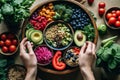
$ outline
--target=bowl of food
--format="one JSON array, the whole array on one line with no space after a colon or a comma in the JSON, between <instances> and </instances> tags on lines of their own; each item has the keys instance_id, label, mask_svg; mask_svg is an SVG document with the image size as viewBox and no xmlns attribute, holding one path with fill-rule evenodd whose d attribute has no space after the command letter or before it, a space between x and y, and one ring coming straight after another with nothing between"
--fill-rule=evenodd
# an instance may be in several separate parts
<instances>
[{"instance_id":1,"label":"bowl of food","mask_svg":"<svg viewBox=\"0 0 120 80\"><path fill-rule=\"evenodd\" d=\"M64 56L64 60L67 65L71 67L75 67L78 66L78 61L79 63L78 57L79 59L80 48L76 47L77 46L73 46L69 48L65 51Z\"/></svg>"},{"instance_id":2,"label":"bowl of food","mask_svg":"<svg viewBox=\"0 0 120 80\"><path fill-rule=\"evenodd\" d=\"M1 34L0 35L0 53L4 55L9 56L15 54L18 50L19 44L19 40L17 36L18 35L13 34L15 33L9 32L5 32Z\"/></svg>"},{"instance_id":3,"label":"bowl of food","mask_svg":"<svg viewBox=\"0 0 120 80\"><path fill-rule=\"evenodd\" d=\"M9 65L7 72L7 79L10 80L24 80L26 75L27 70L26 69L23 65L15 64L10 66Z\"/></svg>"},{"instance_id":4,"label":"bowl of food","mask_svg":"<svg viewBox=\"0 0 120 80\"><path fill-rule=\"evenodd\" d=\"M50 22L46 27L43 32L44 36L44 40L48 47L49 47L54 50L63 50L67 48L72 44L73 40L74 31L73 30L70 25L66 23L63 21L52 21L54 22Z\"/></svg>"},{"instance_id":5,"label":"bowl of food","mask_svg":"<svg viewBox=\"0 0 120 80\"><path fill-rule=\"evenodd\" d=\"M116 30L120 29L120 8L118 7L111 7L113 8L109 8L106 12L104 16L104 20L107 26L112 29Z\"/></svg>"},{"instance_id":6,"label":"bowl of food","mask_svg":"<svg viewBox=\"0 0 120 80\"><path fill-rule=\"evenodd\" d=\"M51 63L53 55L53 51L48 47L45 45L41 45L37 46L34 50L34 52L37 58L38 64L38 65L43 66L45 66Z\"/></svg>"}]
</instances>

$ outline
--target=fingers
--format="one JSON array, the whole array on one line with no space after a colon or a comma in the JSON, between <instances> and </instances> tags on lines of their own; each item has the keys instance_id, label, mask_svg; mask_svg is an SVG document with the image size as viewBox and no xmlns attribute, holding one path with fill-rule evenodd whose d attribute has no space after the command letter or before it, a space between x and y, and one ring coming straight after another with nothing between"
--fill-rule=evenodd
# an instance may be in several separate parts
<instances>
[{"instance_id":1,"label":"fingers","mask_svg":"<svg viewBox=\"0 0 120 80\"><path fill-rule=\"evenodd\" d=\"M92 52L92 43L90 42L85 42L88 44L87 47L86 51L84 52L88 54Z\"/></svg>"},{"instance_id":2,"label":"fingers","mask_svg":"<svg viewBox=\"0 0 120 80\"><path fill-rule=\"evenodd\" d=\"M25 52L26 47L25 49L25 44L27 40L27 38L25 38L21 41L20 46L20 53L25 53L26 51Z\"/></svg>"},{"instance_id":3,"label":"fingers","mask_svg":"<svg viewBox=\"0 0 120 80\"><path fill-rule=\"evenodd\" d=\"M86 43L84 43L84 44L80 51L80 54L84 53L86 48Z\"/></svg>"},{"instance_id":4,"label":"fingers","mask_svg":"<svg viewBox=\"0 0 120 80\"><path fill-rule=\"evenodd\" d=\"M28 40L27 45L27 46L29 53L29 54L33 54L34 52L31 44Z\"/></svg>"}]
</instances>

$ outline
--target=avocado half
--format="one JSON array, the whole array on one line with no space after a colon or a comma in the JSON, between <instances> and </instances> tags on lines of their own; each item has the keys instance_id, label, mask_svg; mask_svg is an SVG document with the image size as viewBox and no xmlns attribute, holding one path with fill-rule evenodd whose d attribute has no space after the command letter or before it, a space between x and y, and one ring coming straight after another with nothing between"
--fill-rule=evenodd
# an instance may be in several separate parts
<instances>
[{"instance_id":1,"label":"avocado half","mask_svg":"<svg viewBox=\"0 0 120 80\"><path fill-rule=\"evenodd\" d=\"M28 29L26 32L26 36L28 39L29 40L33 42L33 43L37 45L43 43L43 35L41 31L40 30L36 30L32 28Z\"/></svg>"},{"instance_id":2,"label":"avocado half","mask_svg":"<svg viewBox=\"0 0 120 80\"><path fill-rule=\"evenodd\" d=\"M83 33L81 30L77 30L74 35L74 41L77 46L80 47L86 42L86 35L84 34Z\"/></svg>"},{"instance_id":3,"label":"avocado half","mask_svg":"<svg viewBox=\"0 0 120 80\"><path fill-rule=\"evenodd\" d=\"M43 41L43 36L41 31L37 30L34 30L30 35L31 40L35 43L37 43L41 42L42 39Z\"/></svg>"}]
</instances>

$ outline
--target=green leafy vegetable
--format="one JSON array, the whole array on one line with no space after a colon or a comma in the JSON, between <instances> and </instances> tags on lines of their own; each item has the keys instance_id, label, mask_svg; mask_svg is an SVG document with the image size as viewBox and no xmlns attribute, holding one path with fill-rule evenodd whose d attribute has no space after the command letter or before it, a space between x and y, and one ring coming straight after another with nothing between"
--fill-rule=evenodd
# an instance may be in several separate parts
<instances>
[{"instance_id":1,"label":"green leafy vegetable","mask_svg":"<svg viewBox=\"0 0 120 80\"><path fill-rule=\"evenodd\" d=\"M29 9L29 8L35 0L0 0L0 21L1 21L5 20L5 22L11 21L12 21L12 23L10 22L10 24L12 24L17 23L26 18L29 17L30 14Z\"/></svg>"},{"instance_id":2,"label":"green leafy vegetable","mask_svg":"<svg viewBox=\"0 0 120 80\"><path fill-rule=\"evenodd\" d=\"M103 68L105 64L106 65L105 68L106 66L108 70L111 71L117 69L118 69L119 65L120 66L119 62L120 64L120 45L115 43L114 44L114 40L118 37L116 36L112 37L111 37L102 41L102 47L101 45L100 50L99 48L96 54L97 54L97 58L96 65L98 66L102 66Z\"/></svg>"},{"instance_id":3,"label":"green leafy vegetable","mask_svg":"<svg viewBox=\"0 0 120 80\"><path fill-rule=\"evenodd\" d=\"M56 20L61 20L59 19L66 21L66 22L69 21L71 16L72 16L73 12L71 7L67 5L63 4L58 4L54 6L54 9L56 12L55 16L52 17Z\"/></svg>"},{"instance_id":4,"label":"green leafy vegetable","mask_svg":"<svg viewBox=\"0 0 120 80\"><path fill-rule=\"evenodd\" d=\"M5 4L1 7L1 11L3 15L12 15L14 13L13 6L9 4L5 3L7 4Z\"/></svg>"},{"instance_id":5,"label":"green leafy vegetable","mask_svg":"<svg viewBox=\"0 0 120 80\"><path fill-rule=\"evenodd\" d=\"M83 30L85 35L87 36L87 40L89 41L93 41L95 37L95 33L94 28L92 24L88 24L90 25L85 26Z\"/></svg>"}]
</instances>

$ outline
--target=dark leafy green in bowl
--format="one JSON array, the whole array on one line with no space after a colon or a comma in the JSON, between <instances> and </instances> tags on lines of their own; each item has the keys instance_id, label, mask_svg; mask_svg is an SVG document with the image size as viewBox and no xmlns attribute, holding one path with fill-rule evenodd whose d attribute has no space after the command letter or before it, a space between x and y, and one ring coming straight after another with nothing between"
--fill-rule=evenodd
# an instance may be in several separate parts
<instances>
[{"instance_id":1,"label":"dark leafy green in bowl","mask_svg":"<svg viewBox=\"0 0 120 80\"><path fill-rule=\"evenodd\" d=\"M70 25L62 21L56 21L49 23L43 32L44 36L44 40L47 45L48 46L53 49L56 50L63 50L67 48L71 45L73 41L73 37L74 33L73 30Z\"/></svg>"}]
</instances>

